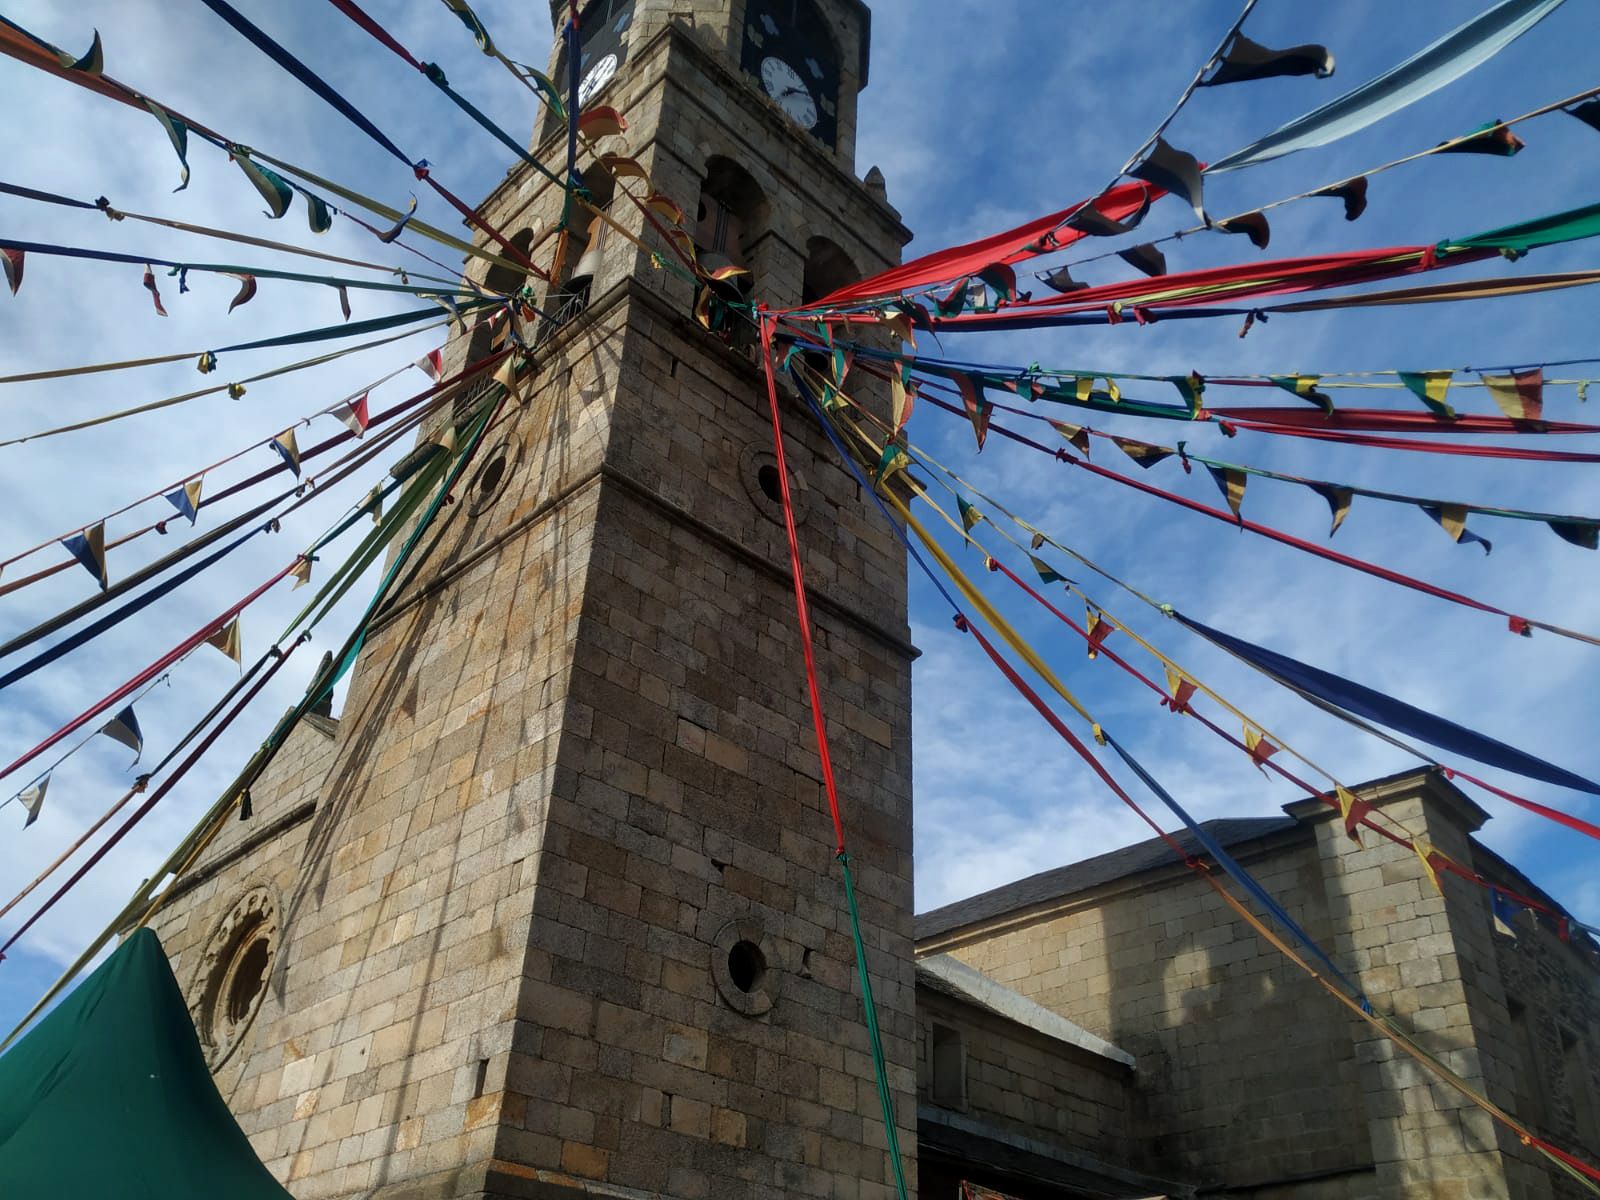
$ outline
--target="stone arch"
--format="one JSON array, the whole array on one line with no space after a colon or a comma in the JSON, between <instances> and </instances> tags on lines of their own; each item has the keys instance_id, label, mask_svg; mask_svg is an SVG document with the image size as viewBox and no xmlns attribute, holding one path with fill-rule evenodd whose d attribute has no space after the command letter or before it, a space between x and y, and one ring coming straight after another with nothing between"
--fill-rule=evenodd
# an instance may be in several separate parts
<instances>
[{"instance_id":1,"label":"stone arch","mask_svg":"<svg viewBox=\"0 0 1600 1200\"><path fill-rule=\"evenodd\" d=\"M863 274L844 249L831 239L823 236L811 236L806 243L806 256L802 273L801 304L811 303L836 290L861 278Z\"/></svg>"},{"instance_id":2,"label":"stone arch","mask_svg":"<svg viewBox=\"0 0 1600 1200\"><path fill-rule=\"evenodd\" d=\"M503 309L483 310L472 330L465 362L470 364L492 352L504 334L504 322L495 320L503 314ZM509 266L496 263L491 265L484 278L483 287L486 293L497 296L513 296L524 286L528 278L527 272L514 264ZM523 257L530 256L534 235L533 228L525 228L512 236L510 242ZM509 263L514 262L498 246L491 243L489 249L496 252Z\"/></svg>"},{"instance_id":3,"label":"stone arch","mask_svg":"<svg viewBox=\"0 0 1600 1200\"><path fill-rule=\"evenodd\" d=\"M616 191L616 179L598 160L579 168L589 202L599 213L575 202L572 206L567 234L568 238L559 277L548 290L545 311L548 328L557 328L584 311L596 291L607 243L614 236L603 213L609 214Z\"/></svg>"}]
</instances>

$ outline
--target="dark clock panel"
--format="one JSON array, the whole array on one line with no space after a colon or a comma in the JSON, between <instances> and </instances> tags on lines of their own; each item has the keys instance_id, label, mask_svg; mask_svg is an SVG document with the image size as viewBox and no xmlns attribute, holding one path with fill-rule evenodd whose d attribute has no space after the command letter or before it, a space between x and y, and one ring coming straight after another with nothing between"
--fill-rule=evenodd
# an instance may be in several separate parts
<instances>
[{"instance_id":1,"label":"dark clock panel","mask_svg":"<svg viewBox=\"0 0 1600 1200\"><path fill-rule=\"evenodd\" d=\"M627 35L634 18L635 0L592 0L579 11L580 61L580 78L608 54L615 54L620 65L627 58ZM564 93L567 88L565 47L558 57L558 85Z\"/></svg>"},{"instance_id":2,"label":"dark clock panel","mask_svg":"<svg viewBox=\"0 0 1600 1200\"><path fill-rule=\"evenodd\" d=\"M820 10L809 0L747 0L740 65L795 123L832 148L836 144L840 82L839 58L833 39Z\"/></svg>"}]
</instances>

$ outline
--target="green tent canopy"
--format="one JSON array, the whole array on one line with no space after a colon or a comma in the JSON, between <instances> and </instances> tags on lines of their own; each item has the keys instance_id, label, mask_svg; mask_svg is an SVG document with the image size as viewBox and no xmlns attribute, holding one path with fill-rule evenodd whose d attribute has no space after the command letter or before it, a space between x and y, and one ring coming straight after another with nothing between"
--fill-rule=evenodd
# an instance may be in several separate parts
<instances>
[{"instance_id":1,"label":"green tent canopy","mask_svg":"<svg viewBox=\"0 0 1600 1200\"><path fill-rule=\"evenodd\" d=\"M0 1196L12 1200L54 1200L65 1197L115 1197L124 1200L291 1200L261 1163L216 1088L164 951L154 932L140 928L21 1042L0 1057Z\"/></svg>"}]
</instances>

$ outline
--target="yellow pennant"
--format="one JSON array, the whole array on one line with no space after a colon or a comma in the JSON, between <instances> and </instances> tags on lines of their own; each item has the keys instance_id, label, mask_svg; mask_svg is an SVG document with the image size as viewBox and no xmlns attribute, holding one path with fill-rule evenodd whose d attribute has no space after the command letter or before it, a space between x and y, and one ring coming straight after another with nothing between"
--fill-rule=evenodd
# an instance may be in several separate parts
<instances>
[{"instance_id":1,"label":"yellow pennant","mask_svg":"<svg viewBox=\"0 0 1600 1200\"><path fill-rule=\"evenodd\" d=\"M1077 376L1075 386L1076 399L1080 402L1085 402L1091 397L1093 390L1094 378L1090 376Z\"/></svg>"},{"instance_id":2,"label":"yellow pennant","mask_svg":"<svg viewBox=\"0 0 1600 1200\"><path fill-rule=\"evenodd\" d=\"M502 363L493 376L494 382L501 384L517 403L519 407L524 401L520 391L518 376L518 365L514 357L508 356Z\"/></svg>"},{"instance_id":3,"label":"yellow pennant","mask_svg":"<svg viewBox=\"0 0 1600 1200\"><path fill-rule=\"evenodd\" d=\"M205 639L206 643L223 653L242 667L242 657L239 619L236 615L227 625L213 633Z\"/></svg>"},{"instance_id":4,"label":"yellow pennant","mask_svg":"<svg viewBox=\"0 0 1600 1200\"><path fill-rule=\"evenodd\" d=\"M1120 403L1121 397L1120 391L1114 379L1106 376L1105 380L1108 396L1113 403Z\"/></svg>"},{"instance_id":5,"label":"yellow pennant","mask_svg":"<svg viewBox=\"0 0 1600 1200\"><path fill-rule=\"evenodd\" d=\"M310 582L312 569L312 559L302 556L297 560L290 573L296 580L293 591Z\"/></svg>"},{"instance_id":6,"label":"yellow pennant","mask_svg":"<svg viewBox=\"0 0 1600 1200\"><path fill-rule=\"evenodd\" d=\"M1435 856L1442 857L1429 841L1420 837L1412 837L1412 847L1423 867L1425 874L1436 890L1442 894L1442 888L1437 869L1431 860Z\"/></svg>"}]
</instances>

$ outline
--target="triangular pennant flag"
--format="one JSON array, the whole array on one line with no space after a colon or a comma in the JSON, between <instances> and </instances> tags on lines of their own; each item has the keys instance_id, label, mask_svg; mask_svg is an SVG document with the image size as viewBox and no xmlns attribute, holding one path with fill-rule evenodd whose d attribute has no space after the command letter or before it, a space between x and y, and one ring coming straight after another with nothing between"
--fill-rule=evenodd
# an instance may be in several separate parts
<instances>
[{"instance_id":1,"label":"triangular pennant flag","mask_svg":"<svg viewBox=\"0 0 1600 1200\"><path fill-rule=\"evenodd\" d=\"M1595 524L1549 519L1546 523L1551 530L1566 541L1579 547L1594 550L1600 545L1600 531Z\"/></svg>"},{"instance_id":2,"label":"triangular pennant flag","mask_svg":"<svg viewBox=\"0 0 1600 1200\"><path fill-rule=\"evenodd\" d=\"M163 305L151 266L147 265L143 277L143 286L151 294L156 313L164 318L168 315Z\"/></svg>"},{"instance_id":3,"label":"triangular pennant flag","mask_svg":"<svg viewBox=\"0 0 1600 1200\"><path fill-rule=\"evenodd\" d=\"M1160 136L1144 160L1128 172L1130 176L1150 183L1188 202L1200 220L1209 225L1203 202L1203 184L1199 165L1194 156L1173 147Z\"/></svg>"},{"instance_id":4,"label":"triangular pennant flag","mask_svg":"<svg viewBox=\"0 0 1600 1200\"><path fill-rule=\"evenodd\" d=\"M359 507L357 512L370 512L375 525L381 520L383 510L382 506L383 492L381 485L375 485Z\"/></svg>"},{"instance_id":5,"label":"triangular pennant flag","mask_svg":"<svg viewBox=\"0 0 1600 1200\"><path fill-rule=\"evenodd\" d=\"M910 460L904 451L894 441L889 441L884 448L877 466L874 481L874 486L881 485L885 478L909 466Z\"/></svg>"},{"instance_id":6,"label":"triangular pennant flag","mask_svg":"<svg viewBox=\"0 0 1600 1200\"><path fill-rule=\"evenodd\" d=\"M1436 153L1465 153L1507 157L1513 157L1525 147L1525 143L1503 122L1491 121L1480 126L1453 143L1439 143Z\"/></svg>"},{"instance_id":7,"label":"triangular pennant flag","mask_svg":"<svg viewBox=\"0 0 1600 1200\"><path fill-rule=\"evenodd\" d=\"M1171 448L1151 444L1119 436L1112 435L1111 440L1140 467L1147 469L1173 455L1175 451Z\"/></svg>"},{"instance_id":8,"label":"triangular pennant flag","mask_svg":"<svg viewBox=\"0 0 1600 1200\"><path fill-rule=\"evenodd\" d=\"M205 639L205 643L215 648L242 667L242 658L239 617L235 616L223 627L215 631Z\"/></svg>"},{"instance_id":9,"label":"triangular pennant flag","mask_svg":"<svg viewBox=\"0 0 1600 1200\"><path fill-rule=\"evenodd\" d=\"M311 192L303 192L307 203L308 224L311 232L318 234L326 233L332 226L332 211L325 201ZM346 315L348 319L348 306L346 301ZM340 287L341 294L344 288Z\"/></svg>"},{"instance_id":10,"label":"triangular pennant flag","mask_svg":"<svg viewBox=\"0 0 1600 1200\"><path fill-rule=\"evenodd\" d=\"M291 427L272 439L270 443L272 448L288 466L292 473L298 478L300 474L300 456L293 428Z\"/></svg>"},{"instance_id":11,"label":"triangular pennant flag","mask_svg":"<svg viewBox=\"0 0 1600 1200\"><path fill-rule=\"evenodd\" d=\"M1314 74L1318 79L1330 77L1334 71L1334 58L1324 45L1306 44L1275 51L1253 41L1239 32L1235 32L1227 50L1212 76L1200 82L1197 86L1210 86L1275 77Z\"/></svg>"},{"instance_id":12,"label":"triangular pennant flag","mask_svg":"<svg viewBox=\"0 0 1600 1200\"><path fill-rule=\"evenodd\" d=\"M130 704L116 714L99 732L126 746L134 751L136 756L133 763L137 763L142 752L143 736L133 708Z\"/></svg>"},{"instance_id":13,"label":"triangular pennant flag","mask_svg":"<svg viewBox=\"0 0 1600 1200\"><path fill-rule=\"evenodd\" d=\"M606 154L599 157L602 167L614 177L633 178L648 182L648 174L635 157L619 154Z\"/></svg>"},{"instance_id":14,"label":"triangular pennant flag","mask_svg":"<svg viewBox=\"0 0 1600 1200\"><path fill-rule=\"evenodd\" d=\"M982 377L971 373L962 372L955 375L965 409L974 432L978 450L983 449L992 412L992 405L984 397Z\"/></svg>"},{"instance_id":15,"label":"triangular pennant flag","mask_svg":"<svg viewBox=\"0 0 1600 1200\"><path fill-rule=\"evenodd\" d=\"M342 402L331 409L331 414L359 438L369 426L368 403L368 393L364 393L353 402Z\"/></svg>"},{"instance_id":16,"label":"triangular pennant flag","mask_svg":"<svg viewBox=\"0 0 1600 1200\"><path fill-rule=\"evenodd\" d=\"M1270 242L1271 231L1269 222L1263 213L1256 211L1217 222L1214 227L1226 233L1235 234L1245 234L1257 249L1266 249Z\"/></svg>"},{"instance_id":17,"label":"triangular pennant flag","mask_svg":"<svg viewBox=\"0 0 1600 1200\"><path fill-rule=\"evenodd\" d=\"M1187 377L1171 377L1171 381L1179 391L1192 419L1198 416L1205 386L1203 378L1197 373L1191 372Z\"/></svg>"},{"instance_id":18,"label":"triangular pennant flag","mask_svg":"<svg viewBox=\"0 0 1600 1200\"><path fill-rule=\"evenodd\" d=\"M1572 108L1562 110L1569 114L1600 132L1600 99L1592 99Z\"/></svg>"},{"instance_id":19,"label":"triangular pennant flag","mask_svg":"<svg viewBox=\"0 0 1600 1200\"><path fill-rule=\"evenodd\" d=\"M1150 209L1151 193L1145 189L1140 208L1121 221L1110 217L1098 209L1092 201L1084 203L1062 223L1067 227L1091 236L1120 236L1131 232L1140 225Z\"/></svg>"},{"instance_id":20,"label":"triangular pennant flag","mask_svg":"<svg viewBox=\"0 0 1600 1200\"><path fill-rule=\"evenodd\" d=\"M407 210L389 229L378 234L378 240L386 244L393 243L405 230L410 220L414 216L417 206L417 198L411 194Z\"/></svg>"},{"instance_id":21,"label":"triangular pennant flag","mask_svg":"<svg viewBox=\"0 0 1600 1200\"><path fill-rule=\"evenodd\" d=\"M18 794L18 798L28 814L23 827L26 828L35 822L42 807L51 777L48 773Z\"/></svg>"},{"instance_id":22,"label":"triangular pennant flag","mask_svg":"<svg viewBox=\"0 0 1600 1200\"><path fill-rule=\"evenodd\" d=\"M607 136L619 135L627 129L626 119L614 108L599 106L583 112L577 119L579 133L591 139Z\"/></svg>"},{"instance_id":23,"label":"triangular pennant flag","mask_svg":"<svg viewBox=\"0 0 1600 1200\"><path fill-rule=\"evenodd\" d=\"M1330 484L1310 482L1307 486L1324 498L1330 507L1332 519L1329 535L1331 537L1336 533L1348 514L1355 492L1350 488Z\"/></svg>"},{"instance_id":24,"label":"triangular pennant flag","mask_svg":"<svg viewBox=\"0 0 1600 1200\"><path fill-rule=\"evenodd\" d=\"M463 24L473 35L481 51L487 56L495 56L497 52L487 31L479 19L464 0L444 0L446 7L456 14Z\"/></svg>"},{"instance_id":25,"label":"triangular pennant flag","mask_svg":"<svg viewBox=\"0 0 1600 1200\"><path fill-rule=\"evenodd\" d=\"M1270 381L1281 388L1317 406L1326 414L1332 416L1334 409L1333 402L1329 396L1317 390L1316 386L1321 377L1317 375L1295 375L1291 376L1269 376Z\"/></svg>"},{"instance_id":26,"label":"triangular pennant flag","mask_svg":"<svg viewBox=\"0 0 1600 1200\"><path fill-rule=\"evenodd\" d=\"M1081 375L1076 377L1074 382L1075 398L1080 404L1089 401L1093 394L1094 376L1088 375Z\"/></svg>"},{"instance_id":27,"label":"triangular pennant flag","mask_svg":"<svg viewBox=\"0 0 1600 1200\"><path fill-rule=\"evenodd\" d=\"M1245 744L1254 765L1264 771L1263 765L1268 758L1277 751L1278 747L1268 740L1262 731L1248 723L1244 723L1243 730Z\"/></svg>"},{"instance_id":28,"label":"triangular pennant flag","mask_svg":"<svg viewBox=\"0 0 1600 1200\"><path fill-rule=\"evenodd\" d=\"M255 276L248 274L238 274L228 273L240 281L240 289L231 302L228 309L229 314L236 308L249 302L257 293L257 282Z\"/></svg>"},{"instance_id":29,"label":"triangular pennant flag","mask_svg":"<svg viewBox=\"0 0 1600 1200\"><path fill-rule=\"evenodd\" d=\"M912 414L918 386L911 379L909 365L902 365L900 369L891 374L893 433L897 436L905 426Z\"/></svg>"},{"instance_id":30,"label":"triangular pennant flag","mask_svg":"<svg viewBox=\"0 0 1600 1200\"><path fill-rule=\"evenodd\" d=\"M421 370L434 382L438 382L443 374L442 348L433 350L416 360L414 365Z\"/></svg>"},{"instance_id":31,"label":"triangular pennant flag","mask_svg":"<svg viewBox=\"0 0 1600 1200\"><path fill-rule=\"evenodd\" d=\"M1086 602L1085 609L1086 613L1087 657L1091 660L1096 659L1103 644L1114 628L1111 623L1104 618L1100 612Z\"/></svg>"},{"instance_id":32,"label":"triangular pennant flag","mask_svg":"<svg viewBox=\"0 0 1600 1200\"><path fill-rule=\"evenodd\" d=\"M1366 210L1368 201L1369 179L1365 176L1359 176L1317 191L1313 195L1319 197L1339 198L1343 203L1345 220L1350 221L1358 219Z\"/></svg>"},{"instance_id":33,"label":"triangular pennant flag","mask_svg":"<svg viewBox=\"0 0 1600 1200\"><path fill-rule=\"evenodd\" d=\"M336 285L336 289L339 297L342 315L344 320L349 321L351 314L351 309L347 289L344 285Z\"/></svg>"},{"instance_id":34,"label":"triangular pennant flag","mask_svg":"<svg viewBox=\"0 0 1600 1200\"><path fill-rule=\"evenodd\" d=\"M1167 273L1167 263L1164 254L1152 243L1144 243L1116 251L1117 256L1147 276L1161 276Z\"/></svg>"},{"instance_id":35,"label":"triangular pennant flag","mask_svg":"<svg viewBox=\"0 0 1600 1200\"><path fill-rule=\"evenodd\" d=\"M71 70L81 71L93 75L101 75L103 71L103 51L100 36L97 29L93 33L92 45L84 55L76 59L63 52L57 51L57 58L61 67Z\"/></svg>"},{"instance_id":36,"label":"triangular pennant flag","mask_svg":"<svg viewBox=\"0 0 1600 1200\"><path fill-rule=\"evenodd\" d=\"M1422 866L1425 874L1436 891L1442 892L1441 882L1437 868L1432 860L1436 857L1443 858L1428 840L1419 837L1412 837L1412 847Z\"/></svg>"},{"instance_id":37,"label":"triangular pennant flag","mask_svg":"<svg viewBox=\"0 0 1600 1200\"><path fill-rule=\"evenodd\" d=\"M1041 280L1055 291L1062 293L1068 293L1090 287L1087 283L1075 280L1071 275L1069 266L1062 266L1040 276Z\"/></svg>"},{"instance_id":38,"label":"triangular pennant flag","mask_svg":"<svg viewBox=\"0 0 1600 1200\"><path fill-rule=\"evenodd\" d=\"M1067 580L1042 560L1030 554L1030 562L1044 584L1061 583L1067 583Z\"/></svg>"},{"instance_id":39,"label":"triangular pennant flag","mask_svg":"<svg viewBox=\"0 0 1600 1200\"><path fill-rule=\"evenodd\" d=\"M1167 664L1165 668L1168 696L1168 706L1175 714L1186 711L1198 685L1171 665Z\"/></svg>"},{"instance_id":40,"label":"triangular pennant flag","mask_svg":"<svg viewBox=\"0 0 1600 1200\"><path fill-rule=\"evenodd\" d=\"M1087 430L1080 426L1058 421L1050 421L1052 427L1067 441L1082 452L1086 458L1090 456L1090 449L1091 441Z\"/></svg>"},{"instance_id":41,"label":"triangular pennant flag","mask_svg":"<svg viewBox=\"0 0 1600 1200\"><path fill-rule=\"evenodd\" d=\"M436 446L448 455L452 456L456 453L457 447L456 427L448 423L435 435L430 444Z\"/></svg>"},{"instance_id":42,"label":"triangular pennant flag","mask_svg":"<svg viewBox=\"0 0 1600 1200\"><path fill-rule=\"evenodd\" d=\"M94 576L102 592L108 588L108 576L105 544L104 523L103 521L61 540L61 544Z\"/></svg>"},{"instance_id":43,"label":"triangular pennant flag","mask_svg":"<svg viewBox=\"0 0 1600 1200\"><path fill-rule=\"evenodd\" d=\"M1403 385L1437 416L1446 419L1455 419L1458 413L1445 401L1454 373L1446 369L1421 372L1399 372L1398 376Z\"/></svg>"},{"instance_id":44,"label":"triangular pennant flag","mask_svg":"<svg viewBox=\"0 0 1600 1200\"><path fill-rule=\"evenodd\" d=\"M1507 417L1516 420L1540 421L1542 414L1543 371L1540 367L1503 375L1483 374L1481 377L1495 403Z\"/></svg>"},{"instance_id":45,"label":"triangular pennant flag","mask_svg":"<svg viewBox=\"0 0 1600 1200\"><path fill-rule=\"evenodd\" d=\"M173 191L180 191L186 189L190 181L190 169L187 162L188 128L186 123L172 116L152 100L144 98L145 105L161 124L166 133L180 161L181 173L181 184Z\"/></svg>"},{"instance_id":46,"label":"triangular pennant flag","mask_svg":"<svg viewBox=\"0 0 1600 1200\"><path fill-rule=\"evenodd\" d=\"M894 335L896 340L901 343L910 343L914 350L916 342L912 319L908 312L891 308L885 308L878 313L879 323L890 330Z\"/></svg>"},{"instance_id":47,"label":"triangular pennant flag","mask_svg":"<svg viewBox=\"0 0 1600 1200\"><path fill-rule=\"evenodd\" d=\"M1365 816L1373 807L1370 803L1351 792L1342 785L1336 783L1335 788L1336 798L1347 836L1359 844L1360 840L1357 828Z\"/></svg>"},{"instance_id":48,"label":"triangular pennant flag","mask_svg":"<svg viewBox=\"0 0 1600 1200\"><path fill-rule=\"evenodd\" d=\"M1486 539L1474 533L1466 528L1467 509L1463 506L1454 504L1432 505L1424 505L1419 506L1431 518L1443 528L1452 539L1459 544L1474 543L1482 546L1486 555L1492 551L1492 544Z\"/></svg>"},{"instance_id":49,"label":"triangular pennant flag","mask_svg":"<svg viewBox=\"0 0 1600 1200\"><path fill-rule=\"evenodd\" d=\"M1232 467L1217 467L1208 464L1206 468L1226 500L1235 518L1239 519L1248 477L1245 471Z\"/></svg>"},{"instance_id":50,"label":"triangular pennant flag","mask_svg":"<svg viewBox=\"0 0 1600 1200\"><path fill-rule=\"evenodd\" d=\"M1103 378L1106 385L1106 390L1105 394L1112 403L1121 403L1121 392L1114 378L1107 376Z\"/></svg>"},{"instance_id":51,"label":"triangular pennant flag","mask_svg":"<svg viewBox=\"0 0 1600 1200\"><path fill-rule=\"evenodd\" d=\"M289 209L293 195L291 187L273 171L252 161L241 146L229 146L229 153L268 205L267 215L274 219L282 218Z\"/></svg>"},{"instance_id":52,"label":"triangular pennant flag","mask_svg":"<svg viewBox=\"0 0 1600 1200\"><path fill-rule=\"evenodd\" d=\"M1518 914L1525 910L1525 906L1513 900L1498 888L1489 888L1494 931L1516 939L1517 933L1513 923Z\"/></svg>"},{"instance_id":53,"label":"triangular pennant flag","mask_svg":"<svg viewBox=\"0 0 1600 1200\"><path fill-rule=\"evenodd\" d=\"M25 252L19 249L0 248L0 267L4 272L5 279L11 293L15 295L20 288L24 276Z\"/></svg>"},{"instance_id":54,"label":"triangular pennant flag","mask_svg":"<svg viewBox=\"0 0 1600 1200\"><path fill-rule=\"evenodd\" d=\"M959 513L964 531L968 532L984 519L984 514L972 504L968 503L965 499L958 496L957 501Z\"/></svg>"},{"instance_id":55,"label":"triangular pennant flag","mask_svg":"<svg viewBox=\"0 0 1600 1200\"><path fill-rule=\"evenodd\" d=\"M164 498L183 516L190 520L191 525L196 524L204 476L185 482L180 488L164 494Z\"/></svg>"},{"instance_id":56,"label":"triangular pennant flag","mask_svg":"<svg viewBox=\"0 0 1600 1200\"><path fill-rule=\"evenodd\" d=\"M1030 294L1018 292L1015 270L1009 264L997 262L986 266L977 273L979 278L993 291L999 304L1009 304L1021 300L1025 301L1031 298Z\"/></svg>"},{"instance_id":57,"label":"triangular pennant flag","mask_svg":"<svg viewBox=\"0 0 1600 1200\"><path fill-rule=\"evenodd\" d=\"M289 573L297 580L292 590L296 590L300 587L310 582L312 569L312 560L308 557L302 556L296 560Z\"/></svg>"},{"instance_id":58,"label":"triangular pennant flag","mask_svg":"<svg viewBox=\"0 0 1600 1200\"><path fill-rule=\"evenodd\" d=\"M659 192L652 191L646 198L643 204L651 211L671 224L681 226L686 218L683 208L669 197Z\"/></svg>"},{"instance_id":59,"label":"triangular pennant flag","mask_svg":"<svg viewBox=\"0 0 1600 1200\"><path fill-rule=\"evenodd\" d=\"M1030 540L1030 550L1038 550L1045 544L1046 540L1045 535L1041 532L1035 531Z\"/></svg>"}]
</instances>

